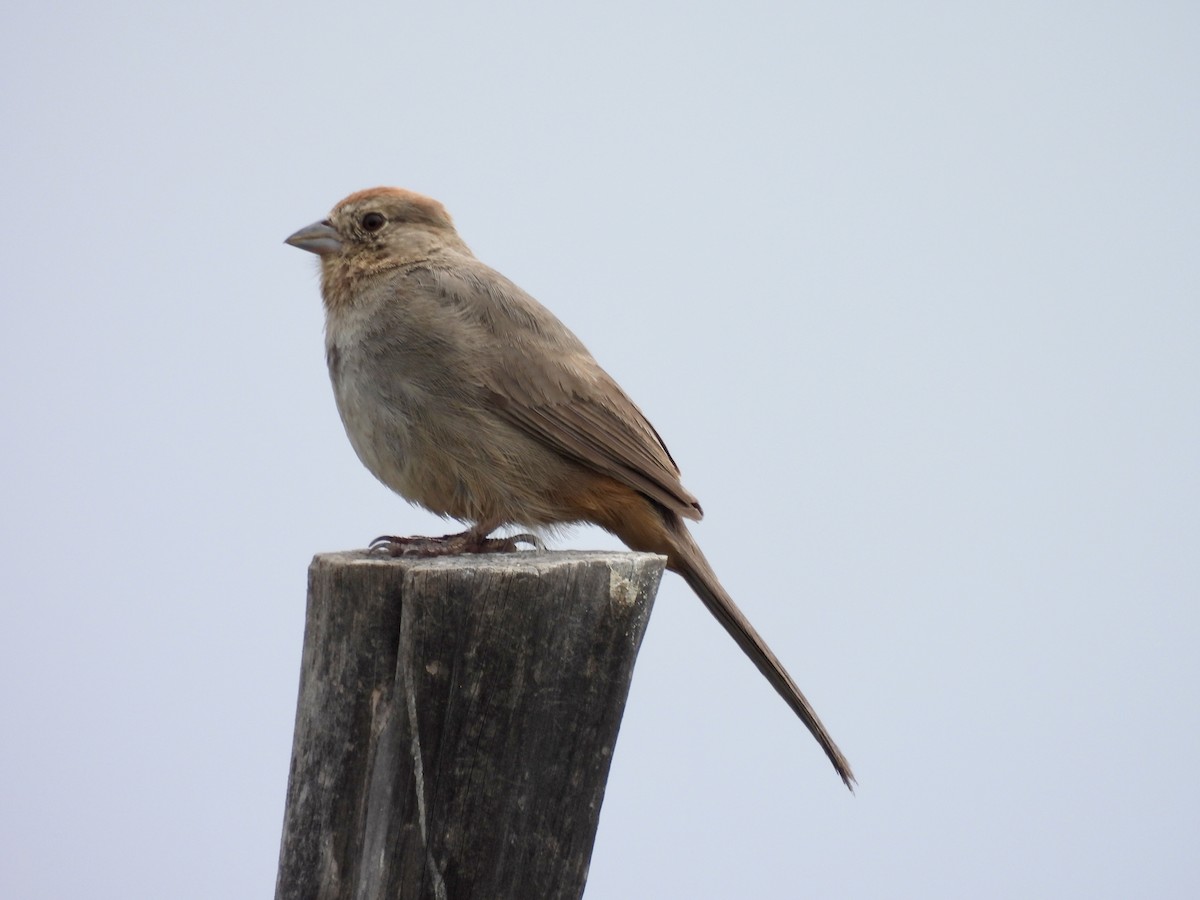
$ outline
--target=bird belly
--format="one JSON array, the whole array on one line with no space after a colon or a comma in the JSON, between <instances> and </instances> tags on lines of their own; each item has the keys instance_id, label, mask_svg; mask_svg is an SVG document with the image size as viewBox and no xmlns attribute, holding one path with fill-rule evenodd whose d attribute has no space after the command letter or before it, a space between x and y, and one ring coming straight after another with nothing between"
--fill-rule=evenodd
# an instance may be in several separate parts
<instances>
[{"instance_id":1,"label":"bird belly","mask_svg":"<svg viewBox=\"0 0 1200 900\"><path fill-rule=\"evenodd\" d=\"M552 499L551 486L558 481L566 462L492 414L481 397L436 391L439 380L426 373L407 373L393 361L384 378L373 368L373 355L358 345L347 346L330 343L327 352L336 403L350 443L363 464L376 478L404 498L439 515L470 523L509 524L531 527L562 522L569 517Z\"/></svg>"}]
</instances>

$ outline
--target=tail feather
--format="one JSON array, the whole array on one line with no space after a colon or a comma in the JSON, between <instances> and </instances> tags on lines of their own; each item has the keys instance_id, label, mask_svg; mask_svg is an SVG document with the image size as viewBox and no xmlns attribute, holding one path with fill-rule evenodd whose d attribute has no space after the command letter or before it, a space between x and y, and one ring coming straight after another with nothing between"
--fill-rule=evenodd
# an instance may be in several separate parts
<instances>
[{"instance_id":1,"label":"tail feather","mask_svg":"<svg viewBox=\"0 0 1200 900\"><path fill-rule=\"evenodd\" d=\"M673 550L669 555L668 567L682 576L710 611L811 732L848 788L853 791L855 779L848 762L828 733L813 708L777 658L722 586L697 544L691 537L682 521L676 520L671 531Z\"/></svg>"}]
</instances>

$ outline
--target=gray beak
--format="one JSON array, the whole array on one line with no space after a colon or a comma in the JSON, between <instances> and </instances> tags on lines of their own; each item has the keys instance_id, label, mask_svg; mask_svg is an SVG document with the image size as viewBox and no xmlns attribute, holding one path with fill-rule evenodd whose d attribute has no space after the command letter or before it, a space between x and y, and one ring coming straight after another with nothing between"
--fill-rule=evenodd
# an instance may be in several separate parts
<instances>
[{"instance_id":1,"label":"gray beak","mask_svg":"<svg viewBox=\"0 0 1200 900\"><path fill-rule=\"evenodd\" d=\"M312 224L301 229L286 238L285 243L321 256L334 253L340 250L342 246L342 242L338 233L326 220Z\"/></svg>"}]
</instances>

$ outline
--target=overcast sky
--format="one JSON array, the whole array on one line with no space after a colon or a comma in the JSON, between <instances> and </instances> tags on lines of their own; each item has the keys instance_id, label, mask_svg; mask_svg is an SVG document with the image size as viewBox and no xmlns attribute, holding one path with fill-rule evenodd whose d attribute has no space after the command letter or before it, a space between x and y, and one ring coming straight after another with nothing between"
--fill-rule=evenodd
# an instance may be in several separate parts
<instances>
[{"instance_id":1,"label":"overcast sky","mask_svg":"<svg viewBox=\"0 0 1200 900\"><path fill-rule=\"evenodd\" d=\"M444 533L444 523L396 498L360 466L343 434L325 372L315 260L281 242L356 188L399 184L442 199L476 254L531 292L570 325L655 422L708 515L693 531L727 586L793 673L854 765L861 789L849 796L807 733L676 576L666 576L635 675L594 851L587 898L1196 898L1200 889L1200 8L1191 3L610 3L602 4L114 3L6 4L0 14L2 418L0 525L0 896L15 898L263 898L273 893L299 670L307 564L315 552L361 547L378 533ZM615 547L604 533L579 528L558 546Z\"/></svg>"}]
</instances>

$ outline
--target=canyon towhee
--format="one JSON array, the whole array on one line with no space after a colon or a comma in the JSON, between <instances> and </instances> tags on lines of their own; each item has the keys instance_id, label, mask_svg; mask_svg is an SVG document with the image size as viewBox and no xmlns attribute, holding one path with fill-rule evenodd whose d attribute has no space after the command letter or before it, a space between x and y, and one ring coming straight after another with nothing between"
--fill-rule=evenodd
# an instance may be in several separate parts
<instances>
[{"instance_id":1,"label":"canyon towhee","mask_svg":"<svg viewBox=\"0 0 1200 900\"><path fill-rule=\"evenodd\" d=\"M683 522L702 518L700 504L681 484L679 470L653 426L579 341L554 315L499 273L475 259L439 202L403 189L378 188L355 193L338 204L327 219L295 232L286 243L319 255L326 320L326 354L337 404L349 439L362 462L380 480L403 497L439 515L471 523L466 533L439 538L381 538L382 546L395 554L503 551L534 537L490 538L491 531L507 524L531 529L589 522L610 531L632 549L666 555L668 568L680 574L812 733L848 787L855 781L848 763L786 670L723 588Z\"/></svg>"}]
</instances>

